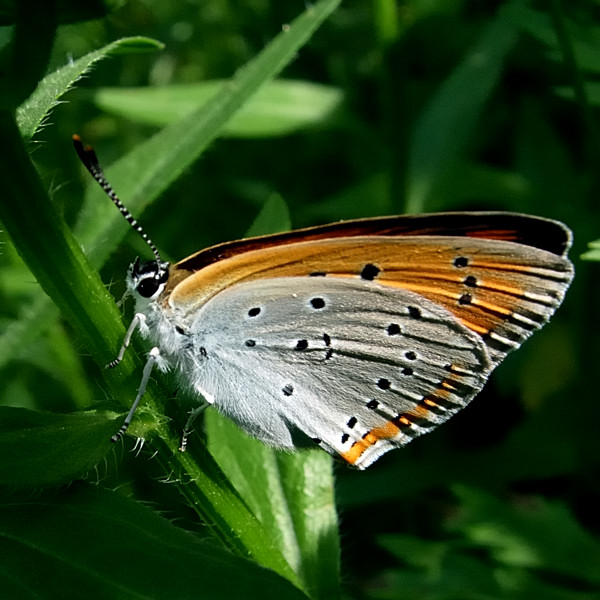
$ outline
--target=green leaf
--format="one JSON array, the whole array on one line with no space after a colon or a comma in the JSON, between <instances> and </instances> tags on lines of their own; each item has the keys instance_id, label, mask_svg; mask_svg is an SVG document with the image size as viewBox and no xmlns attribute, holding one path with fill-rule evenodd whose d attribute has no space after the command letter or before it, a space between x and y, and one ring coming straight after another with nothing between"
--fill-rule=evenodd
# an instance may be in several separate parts
<instances>
[{"instance_id":1,"label":"green leaf","mask_svg":"<svg viewBox=\"0 0 600 600\"><path fill-rule=\"evenodd\" d=\"M49 379L61 384L68 396L61 405L64 404L66 410L73 409L84 409L93 404L96 391L83 367L80 354L74 346L72 338L68 335L63 324L57 321L53 321L46 335L39 338L35 344L25 345L20 348L19 357L23 362L35 367L41 374L45 374ZM7 394L4 398L6 404L13 406L27 406L19 403L18 397L14 400ZM45 398L38 398L38 407L47 406ZM31 382L32 391L41 387L39 381ZM7 392L5 387L0 393Z\"/></svg>"},{"instance_id":2,"label":"green leaf","mask_svg":"<svg viewBox=\"0 0 600 600\"><path fill-rule=\"evenodd\" d=\"M339 541L337 531L337 517L335 509L331 459L327 454L318 449L290 454L275 450L244 434L232 423L210 408L205 414L205 424L211 452L223 470L255 514L271 534L277 546L298 575L310 597L327 599L336 597L339 593Z\"/></svg>"},{"instance_id":3,"label":"green leaf","mask_svg":"<svg viewBox=\"0 0 600 600\"><path fill-rule=\"evenodd\" d=\"M52 497L21 502L5 502L0 505L0 553L3 558L0 573L0 587L7 598L16 599L77 597L89 599L123 598L181 599L186 598L283 600L287 599L306 600L306 596L280 576L249 561L235 556L211 542L179 529L141 504L107 491L87 485L80 484Z\"/></svg>"},{"instance_id":4,"label":"green leaf","mask_svg":"<svg viewBox=\"0 0 600 600\"><path fill-rule=\"evenodd\" d=\"M98 50L92 52L46 76L38 85L33 93L17 110L17 124L24 140L29 141L39 129L50 112L58 103L59 99L75 85L98 62L110 56L133 52L152 51L163 48L163 44L150 38L140 37L131 37L117 40Z\"/></svg>"},{"instance_id":5,"label":"green leaf","mask_svg":"<svg viewBox=\"0 0 600 600\"><path fill-rule=\"evenodd\" d=\"M70 481L80 476L100 462L105 457L111 446L110 437L118 428L124 415L111 411L93 410L68 414L56 414L33 411L20 408L0 407L0 451L5 458L0 463L0 483L12 486L33 486L54 485Z\"/></svg>"},{"instance_id":6,"label":"green leaf","mask_svg":"<svg viewBox=\"0 0 600 600\"><path fill-rule=\"evenodd\" d=\"M291 229L291 221L288 208L281 196L277 194L272 194L267 200L265 204L246 233L246 237L251 237L288 231Z\"/></svg>"},{"instance_id":7,"label":"green leaf","mask_svg":"<svg viewBox=\"0 0 600 600\"><path fill-rule=\"evenodd\" d=\"M581 255L581 259L585 260L600 261L600 240L596 240L588 243L589 250Z\"/></svg>"},{"instance_id":8,"label":"green leaf","mask_svg":"<svg viewBox=\"0 0 600 600\"><path fill-rule=\"evenodd\" d=\"M251 138L270 137L290 134L302 128L318 125L326 121L341 104L343 95L339 89L306 81L274 80L258 91L231 119L222 129L221 135L229 137ZM94 101L98 107L107 112L144 124L154 126L165 126L186 116L208 102L222 87L228 85L228 80L216 80L190 84L182 84L148 88L101 88L94 93Z\"/></svg>"}]
</instances>

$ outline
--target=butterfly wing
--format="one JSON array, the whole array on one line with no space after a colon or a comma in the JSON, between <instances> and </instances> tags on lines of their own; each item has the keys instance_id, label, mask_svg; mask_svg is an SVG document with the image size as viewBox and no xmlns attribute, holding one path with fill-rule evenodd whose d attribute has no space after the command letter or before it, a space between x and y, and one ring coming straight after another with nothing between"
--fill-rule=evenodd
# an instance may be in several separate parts
<instances>
[{"instance_id":1,"label":"butterfly wing","mask_svg":"<svg viewBox=\"0 0 600 600\"><path fill-rule=\"evenodd\" d=\"M359 468L365 468L386 451L402 445L443 422L468 403L483 386L493 366L488 352L480 337L464 326L449 311L411 292L366 281L347 278L275 278L238 284L214 296L195 316L189 327L195 349L201 348L202 360L183 372L192 373L192 385L248 433L272 445L289 448L315 443Z\"/></svg>"},{"instance_id":2,"label":"butterfly wing","mask_svg":"<svg viewBox=\"0 0 600 600\"><path fill-rule=\"evenodd\" d=\"M571 238L569 230L559 222L513 213L448 213L354 221L224 244L207 249L173 266L161 302L166 315L176 311L194 335L181 368L195 387L250 434L276 446L294 448L310 439L359 468L367 467L383 453L438 425L466 404L480 390L494 366L548 320L560 304L574 274L566 254ZM310 302L321 299L321 308Z\"/></svg>"}]
</instances>

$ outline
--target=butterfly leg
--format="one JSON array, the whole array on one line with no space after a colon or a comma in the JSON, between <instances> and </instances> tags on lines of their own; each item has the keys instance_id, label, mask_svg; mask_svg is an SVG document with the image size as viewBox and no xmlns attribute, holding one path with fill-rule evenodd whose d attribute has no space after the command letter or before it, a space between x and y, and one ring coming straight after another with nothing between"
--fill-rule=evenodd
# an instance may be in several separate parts
<instances>
[{"instance_id":1,"label":"butterfly leg","mask_svg":"<svg viewBox=\"0 0 600 600\"><path fill-rule=\"evenodd\" d=\"M134 317L127 331L122 345L116 358L107 364L104 368L112 368L119 364L123 358L125 352L130 343L134 331L139 327L142 331L146 328L147 330L146 317L143 313L137 313Z\"/></svg>"},{"instance_id":2,"label":"butterfly leg","mask_svg":"<svg viewBox=\"0 0 600 600\"><path fill-rule=\"evenodd\" d=\"M182 433L181 443L179 449L182 453L186 451L188 436L194 431L193 427L193 423L200 413L201 414L209 405L208 403L204 403L199 406L194 408L190 412Z\"/></svg>"},{"instance_id":3,"label":"butterfly leg","mask_svg":"<svg viewBox=\"0 0 600 600\"><path fill-rule=\"evenodd\" d=\"M150 351L149 356L143 371L142 380L141 380L137 395L121 427L117 433L111 437L111 441L115 443L121 439L125 433L131 422L136 409L140 401L144 394L154 366L160 357L160 351L156 346Z\"/></svg>"}]
</instances>

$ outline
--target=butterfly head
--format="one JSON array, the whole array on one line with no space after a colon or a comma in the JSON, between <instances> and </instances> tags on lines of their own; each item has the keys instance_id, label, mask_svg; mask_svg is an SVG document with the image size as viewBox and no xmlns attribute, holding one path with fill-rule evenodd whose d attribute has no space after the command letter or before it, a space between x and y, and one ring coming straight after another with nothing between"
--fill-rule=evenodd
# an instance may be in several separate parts
<instances>
[{"instance_id":1,"label":"butterfly head","mask_svg":"<svg viewBox=\"0 0 600 600\"><path fill-rule=\"evenodd\" d=\"M160 260L142 261L138 258L129 267L127 278L127 286L130 291L140 297L150 300L154 300L159 297L164 289L169 276L169 263Z\"/></svg>"}]
</instances>

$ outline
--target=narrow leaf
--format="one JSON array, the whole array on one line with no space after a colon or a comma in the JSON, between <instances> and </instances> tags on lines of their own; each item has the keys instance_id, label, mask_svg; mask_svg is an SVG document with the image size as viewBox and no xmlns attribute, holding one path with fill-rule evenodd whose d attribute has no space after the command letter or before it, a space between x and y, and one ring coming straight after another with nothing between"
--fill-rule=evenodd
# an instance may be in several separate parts
<instances>
[{"instance_id":1,"label":"narrow leaf","mask_svg":"<svg viewBox=\"0 0 600 600\"><path fill-rule=\"evenodd\" d=\"M600 261L600 240L595 241L588 243L589 250L580 256L583 260Z\"/></svg>"},{"instance_id":2,"label":"narrow leaf","mask_svg":"<svg viewBox=\"0 0 600 600\"><path fill-rule=\"evenodd\" d=\"M24 140L29 141L42 125L44 120L50 112L58 103L60 98L67 92L98 62L110 56L130 52L153 51L164 47L161 43L146 37L132 37L130 38L122 38L86 55L48 75L40 82L33 93L17 110L17 124Z\"/></svg>"},{"instance_id":3,"label":"narrow leaf","mask_svg":"<svg viewBox=\"0 0 600 600\"><path fill-rule=\"evenodd\" d=\"M277 194L272 194L267 200L265 204L246 233L246 237L250 237L288 231L291 229L291 221L288 208L281 196Z\"/></svg>"},{"instance_id":4,"label":"narrow leaf","mask_svg":"<svg viewBox=\"0 0 600 600\"><path fill-rule=\"evenodd\" d=\"M258 91L223 127L221 135L230 137L255 138L287 135L303 128L323 123L342 102L342 92L336 88L304 81L275 80ZM159 87L135 88L102 88L95 92L94 99L97 106L107 112L124 117L136 122L153 126L164 126L183 118L209 101L228 82L221 80L190 84L182 84Z\"/></svg>"}]
</instances>

